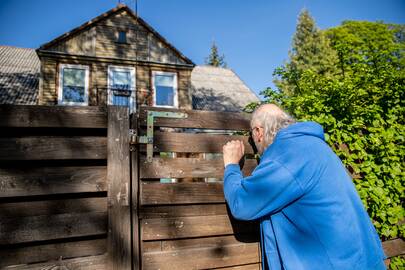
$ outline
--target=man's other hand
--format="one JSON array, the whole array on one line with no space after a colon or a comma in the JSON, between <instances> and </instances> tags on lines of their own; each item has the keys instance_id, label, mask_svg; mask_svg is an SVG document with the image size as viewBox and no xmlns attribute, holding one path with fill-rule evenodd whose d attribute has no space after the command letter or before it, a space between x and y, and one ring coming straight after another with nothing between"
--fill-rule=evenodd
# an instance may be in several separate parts
<instances>
[{"instance_id":1,"label":"man's other hand","mask_svg":"<svg viewBox=\"0 0 405 270\"><path fill-rule=\"evenodd\" d=\"M239 164L239 162L243 156L244 154L244 145L242 141L237 140L233 140L228 142L223 146L223 151L224 167L225 167L229 164Z\"/></svg>"}]
</instances>

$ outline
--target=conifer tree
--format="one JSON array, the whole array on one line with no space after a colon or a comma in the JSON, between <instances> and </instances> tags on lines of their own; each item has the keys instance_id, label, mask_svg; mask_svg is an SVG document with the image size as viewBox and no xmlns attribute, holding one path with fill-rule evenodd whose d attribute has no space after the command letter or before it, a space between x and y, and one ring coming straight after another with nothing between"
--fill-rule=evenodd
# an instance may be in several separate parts
<instances>
[{"instance_id":1,"label":"conifer tree","mask_svg":"<svg viewBox=\"0 0 405 270\"><path fill-rule=\"evenodd\" d=\"M216 46L215 42L213 42L211 47L211 51L209 56L206 58L205 62L208 66L209 65L217 67L222 67L226 68L227 66L226 62L225 61L225 56L222 54L221 56L218 51L218 47Z\"/></svg>"},{"instance_id":2,"label":"conifer tree","mask_svg":"<svg viewBox=\"0 0 405 270\"><path fill-rule=\"evenodd\" d=\"M337 56L336 51L331 48L329 39L326 36L316 25L314 20L307 10L302 10L299 16L296 31L293 37L292 48L289 53L289 61L274 73L278 75L285 74L289 74L289 77L280 76L275 82L279 89L288 94L294 95L301 92L302 90L299 84L301 75L305 72L312 72L326 76L336 73L336 68Z\"/></svg>"}]
</instances>

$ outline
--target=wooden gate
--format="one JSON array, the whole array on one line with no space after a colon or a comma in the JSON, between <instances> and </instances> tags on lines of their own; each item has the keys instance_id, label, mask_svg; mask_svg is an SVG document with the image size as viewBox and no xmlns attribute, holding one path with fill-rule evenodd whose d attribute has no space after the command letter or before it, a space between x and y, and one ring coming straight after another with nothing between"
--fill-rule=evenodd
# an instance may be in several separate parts
<instances>
[{"instance_id":1,"label":"wooden gate","mask_svg":"<svg viewBox=\"0 0 405 270\"><path fill-rule=\"evenodd\" d=\"M140 256L134 259L134 263L140 265L142 269L260 269L259 227L257 223L236 221L232 218L224 200L222 179L223 173L222 147L228 140L237 139L245 141L246 153L253 154L253 150L249 144L247 136L235 135L239 132L249 130L249 118L247 114L233 113L158 109L150 107L141 108L138 119L133 119L132 124L134 130L133 143L139 142L132 146L132 178L133 226L139 230L134 229L134 251ZM248 176L256 165L256 160L247 158L242 171ZM143 144L149 142L152 157L148 161L148 146ZM148 137L153 129L153 140ZM175 114L165 115L167 111Z\"/></svg>"}]
</instances>

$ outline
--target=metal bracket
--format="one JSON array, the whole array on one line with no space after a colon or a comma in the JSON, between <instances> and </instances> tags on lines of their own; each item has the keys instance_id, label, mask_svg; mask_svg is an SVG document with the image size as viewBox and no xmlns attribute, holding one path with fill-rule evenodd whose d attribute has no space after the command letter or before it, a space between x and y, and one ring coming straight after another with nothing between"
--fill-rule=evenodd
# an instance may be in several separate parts
<instances>
[{"instance_id":1,"label":"metal bracket","mask_svg":"<svg viewBox=\"0 0 405 270\"><path fill-rule=\"evenodd\" d=\"M188 117L187 113L176 112L154 111L147 111L147 132L146 136L137 136L136 131L136 130L131 129L130 132L131 139L130 142L132 144L146 144L147 146L147 162L152 162L153 157L154 129L154 119L158 117L163 118L186 118Z\"/></svg>"}]
</instances>

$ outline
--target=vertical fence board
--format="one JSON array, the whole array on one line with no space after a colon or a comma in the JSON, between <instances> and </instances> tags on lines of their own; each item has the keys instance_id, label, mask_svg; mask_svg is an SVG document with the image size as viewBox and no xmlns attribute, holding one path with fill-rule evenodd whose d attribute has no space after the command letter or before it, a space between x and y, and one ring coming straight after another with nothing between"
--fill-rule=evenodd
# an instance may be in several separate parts
<instances>
[{"instance_id":1,"label":"vertical fence board","mask_svg":"<svg viewBox=\"0 0 405 270\"><path fill-rule=\"evenodd\" d=\"M129 113L128 108L124 107L109 106L108 111L108 142L107 146L108 150L107 170L108 192L108 269L115 270L120 270L131 269L131 233L130 192L130 171L129 148Z\"/></svg>"},{"instance_id":2,"label":"vertical fence board","mask_svg":"<svg viewBox=\"0 0 405 270\"><path fill-rule=\"evenodd\" d=\"M140 253L140 247L139 212L139 162L138 157L139 159L139 148L134 144L131 154L131 196L132 200L131 202L132 224L132 252L133 260L132 264L134 269L136 270L140 269L141 264L140 259L141 258ZM137 130L138 122L137 118L134 114L132 119L131 124L132 129Z\"/></svg>"}]
</instances>

